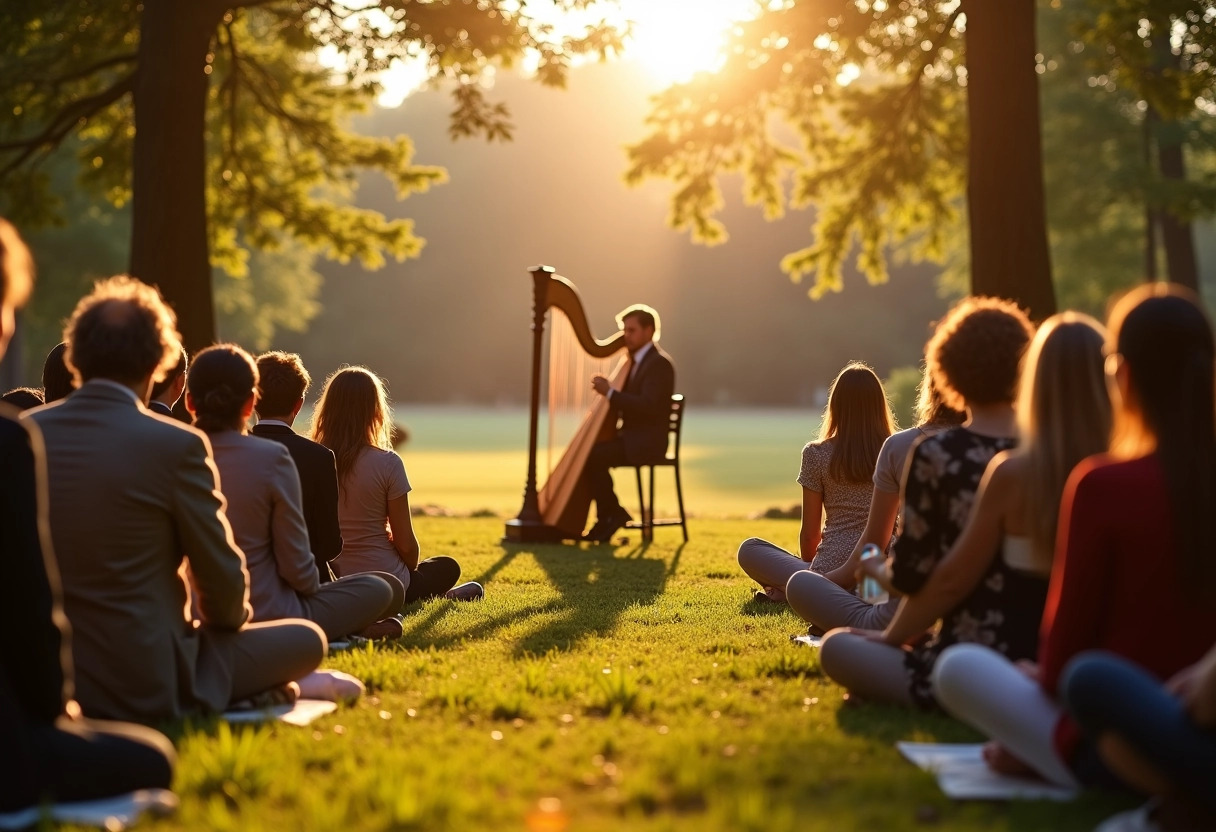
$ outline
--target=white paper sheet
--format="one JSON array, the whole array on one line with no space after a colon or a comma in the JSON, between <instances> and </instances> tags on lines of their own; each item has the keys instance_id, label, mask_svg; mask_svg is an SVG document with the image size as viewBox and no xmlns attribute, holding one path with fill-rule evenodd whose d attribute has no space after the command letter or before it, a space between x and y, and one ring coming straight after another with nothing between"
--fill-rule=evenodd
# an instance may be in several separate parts
<instances>
[{"instance_id":1,"label":"white paper sheet","mask_svg":"<svg viewBox=\"0 0 1216 832\"><path fill-rule=\"evenodd\" d=\"M48 807L37 806L14 812L0 813L0 830L23 829L36 823L43 816L44 808L55 822L99 827L109 830L123 830L135 823L144 812L159 816L167 815L175 811L178 805L178 798L173 792L161 789L149 789L98 800L54 804Z\"/></svg>"},{"instance_id":2,"label":"white paper sheet","mask_svg":"<svg viewBox=\"0 0 1216 832\"><path fill-rule=\"evenodd\" d=\"M910 761L922 769L934 774L942 791L950 798L960 800L1043 800L1070 801L1078 795L1075 790L1051 784L1043 780L1003 775L992 771L982 759L983 744L943 744L899 742L896 748Z\"/></svg>"},{"instance_id":3,"label":"white paper sheet","mask_svg":"<svg viewBox=\"0 0 1216 832\"><path fill-rule=\"evenodd\" d=\"M337 707L336 703L328 701L308 699L301 699L292 704L284 704L253 710L228 711L221 716L224 720L233 723L257 723L275 720L298 726L306 726L321 716L334 712Z\"/></svg>"}]
</instances>

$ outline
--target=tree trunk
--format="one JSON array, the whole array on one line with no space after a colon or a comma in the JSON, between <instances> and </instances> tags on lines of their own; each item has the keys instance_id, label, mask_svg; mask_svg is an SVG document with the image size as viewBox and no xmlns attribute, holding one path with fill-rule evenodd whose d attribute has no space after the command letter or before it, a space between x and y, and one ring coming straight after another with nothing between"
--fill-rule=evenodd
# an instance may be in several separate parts
<instances>
[{"instance_id":1,"label":"tree trunk","mask_svg":"<svg viewBox=\"0 0 1216 832\"><path fill-rule=\"evenodd\" d=\"M964 0L962 8L966 15L966 58L968 85L969 160L968 207L970 226L971 280L972 293L1010 298L1026 308L1034 320L1041 320L1056 311L1048 245L1041 150L1038 80L1035 70L1035 0Z\"/></svg>"},{"instance_id":2,"label":"tree trunk","mask_svg":"<svg viewBox=\"0 0 1216 832\"><path fill-rule=\"evenodd\" d=\"M134 94L136 132L133 155L133 212L130 270L133 276L158 287L177 314L184 345L191 353L215 341L215 319L212 299L205 194L205 117L208 82L206 59L221 13L207 0L144 0L139 45L139 75Z\"/></svg>"}]
</instances>

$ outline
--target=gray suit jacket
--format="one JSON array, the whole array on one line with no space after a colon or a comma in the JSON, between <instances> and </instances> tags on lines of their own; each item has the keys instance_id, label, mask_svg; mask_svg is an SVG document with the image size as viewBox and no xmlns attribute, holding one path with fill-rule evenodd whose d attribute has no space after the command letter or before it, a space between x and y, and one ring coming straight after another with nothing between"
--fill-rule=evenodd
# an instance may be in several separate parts
<instances>
[{"instance_id":1,"label":"gray suit jacket","mask_svg":"<svg viewBox=\"0 0 1216 832\"><path fill-rule=\"evenodd\" d=\"M246 435L233 430L210 434L209 438L220 477L220 487L227 504L227 513L236 542L244 553L250 578L250 598L254 621L307 617L299 596L315 595L319 588L319 579L301 506L301 487L294 462L287 448L278 442Z\"/></svg>"},{"instance_id":2,"label":"gray suit jacket","mask_svg":"<svg viewBox=\"0 0 1216 832\"><path fill-rule=\"evenodd\" d=\"M153 415L123 390L91 381L65 400L26 412L39 426L45 439L51 536L62 579L64 609L72 626L77 698L86 715L151 723L199 710L223 710L231 692L231 634L249 620L248 579L243 555L232 540L206 435L169 418ZM188 590L180 569L184 561L192 571L202 627L194 627L187 616Z\"/></svg>"}]
</instances>

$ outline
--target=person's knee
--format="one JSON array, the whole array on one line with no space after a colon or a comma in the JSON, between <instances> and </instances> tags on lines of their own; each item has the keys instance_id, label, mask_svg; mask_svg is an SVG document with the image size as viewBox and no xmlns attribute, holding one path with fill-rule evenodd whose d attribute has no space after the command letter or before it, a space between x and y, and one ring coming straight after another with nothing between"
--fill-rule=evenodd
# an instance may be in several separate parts
<instances>
[{"instance_id":1,"label":"person's knee","mask_svg":"<svg viewBox=\"0 0 1216 832\"><path fill-rule=\"evenodd\" d=\"M834 680L839 681L845 664L843 657L848 653L851 640L859 637L844 629L836 629L829 632L824 636L819 649L819 661L821 669L826 675Z\"/></svg>"},{"instance_id":2,"label":"person's knee","mask_svg":"<svg viewBox=\"0 0 1216 832\"><path fill-rule=\"evenodd\" d=\"M757 553L768 542L761 539L753 537L745 540L739 545L737 552L737 561L744 571L748 571L750 566L754 563Z\"/></svg>"},{"instance_id":3,"label":"person's knee","mask_svg":"<svg viewBox=\"0 0 1216 832\"><path fill-rule=\"evenodd\" d=\"M392 609L392 614L398 613L403 605L404 607L406 590L405 586L399 578L389 573L375 573L375 576L381 580L389 589L389 596L384 606Z\"/></svg>"},{"instance_id":4,"label":"person's knee","mask_svg":"<svg viewBox=\"0 0 1216 832\"><path fill-rule=\"evenodd\" d=\"M286 645L290 645L290 653L302 662L311 662L314 668L327 656L328 639L320 626L312 621L301 619L289 619L279 624L279 634Z\"/></svg>"},{"instance_id":5,"label":"person's knee","mask_svg":"<svg viewBox=\"0 0 1216 832\"><path fill-rule=\"evenodd\" d=\"M978 645L968 643L952 645L942 652L935 662L930 678L934 696L939 703L949 711L957 714L960 709L964 709L973 694L971 682L982 672L977 666L984 663L988 650Z\"/></svg>"}]
</instances>

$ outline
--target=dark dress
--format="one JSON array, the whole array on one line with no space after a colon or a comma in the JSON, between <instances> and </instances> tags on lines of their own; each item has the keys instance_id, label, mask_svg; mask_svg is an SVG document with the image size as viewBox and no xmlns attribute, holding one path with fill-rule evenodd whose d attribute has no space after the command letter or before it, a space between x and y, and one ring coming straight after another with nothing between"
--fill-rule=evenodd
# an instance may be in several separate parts
<instances>
[{"instance_id":1,"label":"dark dress","mask_svg":"<svg viewBox=\"0 0 1216 832\"><path fill-rule=\"evenodd\" d=\"M961 427L923 439L913 450L904 491L904 528L893 548L892 585L904 595L920 592L934 569L950 550L966 525L983 475L993 456L1016 447L1015 439L984 436ZM998 551L976 588L944 617L938 632L924 639L905 654L912 700L922 707L936 708L929 679L937 657L945 648L960 642L975 642L992 648L1013 660L1036 658L1039 626L1046 598L1047 576L1016 570L1007 564L1003 551Z\"/></svg>"}]
</instances>

